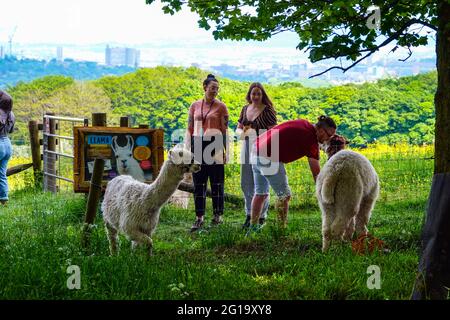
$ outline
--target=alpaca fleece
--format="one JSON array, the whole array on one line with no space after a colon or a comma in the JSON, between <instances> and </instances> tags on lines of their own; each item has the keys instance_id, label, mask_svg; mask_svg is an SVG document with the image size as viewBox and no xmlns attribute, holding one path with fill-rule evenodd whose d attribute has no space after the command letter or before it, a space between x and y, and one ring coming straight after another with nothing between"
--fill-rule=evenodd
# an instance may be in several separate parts
<instances>
[{"instance_id":1,"label":"alpaca fleece","mask_svg":"<svg viewBox=\"0 0 450 320\"><path fill-rule=\"evenodd\" d=\"M367 158L360 154L349 150L341 150L331 157L322 169L317 179L316 186L316 194L322 214L322 230L323 240L322 251L328 250L331 240L351 240L352 236L355 231L359 235L368 233L367 226L369 222L374 205L379 194L379 178L374 168Z\"/></svg>"},{"instance_id":2,"label":"alpaca fleece","mask_svg":"<svg viewBox=\"0 0 450 320\"><path fill-rule=\"evenodd\" d=\"M151 255L153 243L151 237L159 221L160 212L161 208L175 191L183 178L184 173L200 171L200 165L192 163L192 154L186 150L170 151L169 153L169 159L165 161L158 176L153 183L149 185L136 180L130 176L125 175L119 176L113 179L108 183L102 205L103 216L110 243L110 248L111 254L116 254L118 250L118 232L124 233L132 242L133 249L140 244L145 245Z\"/></svg>"}]
</instances>

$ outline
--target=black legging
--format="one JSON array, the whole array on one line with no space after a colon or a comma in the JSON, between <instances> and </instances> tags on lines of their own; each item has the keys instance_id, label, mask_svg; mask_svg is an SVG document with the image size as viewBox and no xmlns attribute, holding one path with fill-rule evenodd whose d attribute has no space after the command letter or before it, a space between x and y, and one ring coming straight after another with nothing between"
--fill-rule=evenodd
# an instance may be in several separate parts
<instances>
[{"instance_id":1,"label":"black legging","mask_svg":"<svg viewBox=\"0 0 450 320\"><path fill-rule=\"evenodd\" d=\"M209 178L212 194L213 214L223 215L224 199L224 164L214 164L212 165L201 165L201 170L193 174L195 206L196 216L202 216L205 214L206 200L206 193L208 178Z\"/></svg>"},{"instance_id":2,"label":"black legging","mask_svg":"<svg viewBox=\"0 0 450 320\"><path fill-rule=\"evenodd\" d=\"M218 135L220 136L214 136L210 139L203 139L200 137L193 137L192 142L191 149L194 153L194 158L201 163L201 170L193 174L194 189L195 209L197 216L204 216L206 207L206 197L207 183L209 178L212 195L213 213L214 214L222 215L224 206L224 164L205 163L204 152L206 147L215 141L223 143L218 150L212 150L212 158L217 151L219 154L223 152L224 136Z\"/></svg>"}]
</instances>

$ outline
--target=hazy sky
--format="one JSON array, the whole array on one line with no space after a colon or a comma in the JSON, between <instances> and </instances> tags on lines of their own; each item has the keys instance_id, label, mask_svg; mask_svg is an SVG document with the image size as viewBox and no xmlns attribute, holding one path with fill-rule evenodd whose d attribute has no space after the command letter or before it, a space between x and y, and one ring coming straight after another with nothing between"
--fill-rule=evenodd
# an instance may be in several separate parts
<instances>
[{"instance_id":1,"label":"hazy sky","mask_svg":"<svg viewBox=\"0 0 450 320\"><path fill-rule=\"evenodd\" d=\"M160 40L170 41L174 43L185 42L192 40L215 44L211 32L199 28L197 22L198 16L186 8L172 16L163 13L159 0L151 5L146 5L144 0L1 0L0 39L0 44L7 44L9 36L17 25L17 30L14 36L14 43L90 44L97 43L105 43L127 45L135 45L147 43L154 43ZM295 49L298 38L296 34L282 33L265 42L256 44L265 48L278 47L289 48L296 56ZM414 52L433 52L432 43L429 47L414 48ZM245 50L242 42L234 42L232 46L241 50ZM396 55L405 56L406 50L397 50ZM381 51L387 53L390 48L386 48Z\"/></svg>"},{"instance_id":2,"label":"hazy sky","mask_svg":"<svg viewBox=\"0 0 450 320\"><path fill-rule=\"evenodd\" d=\"M111 42L134 44L149 42L159 39L200 38L198 37L212 38L209 32L199 29L197 25L197 16L188 10L184 10L174 16L163 14L159 1L151 5L146 5L144 0L7 0L1 0L2 17L0 21L0 42L4 43L8 41L8 36L17 25L17 30L14 38L15 42L36 43L48 42L55 43L88 43Z\"/></svg>"}]
</instances>

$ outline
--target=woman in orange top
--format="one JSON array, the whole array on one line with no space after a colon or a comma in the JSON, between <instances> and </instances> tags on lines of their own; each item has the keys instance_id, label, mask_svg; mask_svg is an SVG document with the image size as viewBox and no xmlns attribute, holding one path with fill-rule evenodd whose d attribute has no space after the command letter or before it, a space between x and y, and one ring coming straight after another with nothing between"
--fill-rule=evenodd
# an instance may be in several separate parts
<instances>
[{"instance_id":1,"label":"woman in orange top","mask_svg":"<svg viewBox=\"0 0 450 320\"><path fill-rule=\"evenodd\" d=\"M210 74L203 82L203 87L205 94L203 98L193 103L189 109L187 138L185 146L192 149L195 161L201 162L201 170L193 174L196 219L191 229L192 232L197 230L203 226L206 203L206 192L208 179L210 182L212 195L213 211L213 215L212 224L218 224L222 222L222 218L224 203L224 170L226 143L226 133L228 126L228 111L226 105L216 98L219 90L219 83L215 76Z\"/></svg>"}]
</instances>

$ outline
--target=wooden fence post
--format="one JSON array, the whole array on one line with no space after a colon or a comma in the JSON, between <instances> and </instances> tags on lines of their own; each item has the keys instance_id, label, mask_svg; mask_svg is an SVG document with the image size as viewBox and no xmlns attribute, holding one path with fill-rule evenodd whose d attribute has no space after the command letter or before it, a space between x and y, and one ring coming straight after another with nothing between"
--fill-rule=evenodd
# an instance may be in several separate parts
<instances>
[{"instance_id":1,"label":"wooden fence post","mask_svg":"<svg viewBox=\"0 0 450 320\"><path fill-rule=\"evenodd\" d=\"M28 125L30 138L30 141L32 157L34 176L35 187L42 187L42 172L40 147L39 138L39 133L37 121L29 121Z\"/></svg>"},{"instance_id":2,"label":"wooden fence post","mask_svg":"<svg viewBox=\"0 0 450 320\"><path fill-rule=\"evenodd\" d=\"M121 117L120 120L120 127L129 127L129 117Z\"/></svg>"},{"instance_id":3,"label":"wooden fence post","mask_svg":"<svg viewBox=\"0 0 450 320\"><path fill-rule=\"evenodd\" d=\"M105 161L102 159L95 159L94 162L93 171L91 179L85 215L85 223L83 232L82 247L88 247L90 240L90 227L94 222L97 211L102 189L102 179L104 168ZM101 126L106 127L106 113L92 113L92 126Z\"/></svg>"},{"instance_id":4,"label":"wooden fence post","mask_svg":"<svg viewBox=\"0 0 450 320\"><path fill-rule=\"evenodd\" d=\"M49 119L44 117L44 160L45 172L52 175L56 175L56 165L57 155L49 153L45 153L45 150L56 152L56 137L52 136L45 136L45 133L53 135L57 134L56 133L56 121L53 119ZM44 191L49 191L55 193L57 192L56 183L56 178L51 176L45 175L44 178ZM46 112L46 115L54 115L54 113Z\"/></svg>"}]
</instances>

